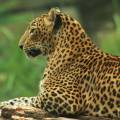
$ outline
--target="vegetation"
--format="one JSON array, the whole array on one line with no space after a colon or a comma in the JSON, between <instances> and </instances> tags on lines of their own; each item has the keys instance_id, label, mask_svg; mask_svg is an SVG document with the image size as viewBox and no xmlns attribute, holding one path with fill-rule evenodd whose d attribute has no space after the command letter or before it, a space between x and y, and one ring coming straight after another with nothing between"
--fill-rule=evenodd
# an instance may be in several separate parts
<instances>
[{"instance_id":1,"label":"vegetation","mask_svg":"<svg viewBox=\"0 0 120 120\"><path fill-rule=\"evenodd\" d=\"M34 19L34 17L41 13L36 11L34 14L32 11L28 12L22 12L14 14L8 14L4 11L7 9L8 11L10 7L14 7L18 5L18 0L12 0L13 2L8 1L0 6L0 101L20 96L31 96L37 94L39 81L42 77L43 72L46 64L46 58L42 57L38 59L31 60L26 58L22 51L18 48L18 42L23 32L25 31L26 27L30 20ZM109 32L104 31L100 33L98 38L99 38L100 47L105 51L116 55L120 55L120 34L119 36L120 30L120 18L119 14L116 14L110 17L113 17L116 28ZM3 12L3 17L2 15Z\"/></svg>"},{"instance_id":2,"label":"vegetation","mask_svg":"<svg viewBox=\"0 0 120 120\"><path fill-rule=\"evenodd\" d=\"M115 24L116 28L117 29L111 32L107 32L107 34L105 31L105 35L103 32L103 36L102 34L100 38L101 40L101 48L106 52L110 53L114 55L120 55L120 15L116 14L113 16L113 17Z\"/></svg>"},{"instance_id":3,"label":"vegetation","mask_svg":"<svg viewBox=\"0 0 120 120\"><path fill-rule=\"evenodd\" d=\"M43 57L38 60L34 60L26 59L26 58L22 51L18 48L18 44L20 37L25 30L26 28L24 27L28 25L26 25L29 21L29 19L33 19L32 14L33 13L29 13L25 14L21 14L13 16L7 16L4 22L1 18L0 21L1 25L0 34L0 75L0 100L3 100L19 96L26 96L24 95L30 96L34 94L37 94L38 88L38 84L43 72L45 65L45 58L43 58Z\"/></svg>"}]
</instances>

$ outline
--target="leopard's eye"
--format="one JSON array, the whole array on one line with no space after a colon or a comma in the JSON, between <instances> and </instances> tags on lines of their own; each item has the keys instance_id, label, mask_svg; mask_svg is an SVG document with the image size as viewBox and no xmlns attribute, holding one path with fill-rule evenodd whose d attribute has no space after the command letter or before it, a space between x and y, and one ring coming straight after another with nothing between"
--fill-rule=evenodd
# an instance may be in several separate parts
<instances>
[{"instance_id":1,"label":"leopard's eye","mask_svg":"<svg viewBox=\"0 0 120 120\"><path fill-rule=\"evenodd\" d=\"M37 35L37 29L36 28L33 28L30 30L30 34L33 35Z\"/></svg>"},{"instance_id":2,"label":"leopard's eye","mask_svg":"<svg viewBox=\"0 0 120 120\"><path fill-rule=\"evenodd\" d=\"M35 39L37 37L41 35L40 29L38 28L31 28L29 31L31 39Z\"/></svg>"}]
</instances>

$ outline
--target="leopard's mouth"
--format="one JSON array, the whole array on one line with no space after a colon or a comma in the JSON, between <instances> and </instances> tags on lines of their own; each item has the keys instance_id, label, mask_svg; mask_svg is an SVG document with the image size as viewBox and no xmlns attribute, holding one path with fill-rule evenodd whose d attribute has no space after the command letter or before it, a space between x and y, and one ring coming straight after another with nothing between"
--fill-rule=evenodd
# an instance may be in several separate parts
<instances>
[{"instance_id":1,"label":"leopard's mouth","mask_svg":"<svg viewBox=\"0 0 120 120\"><path fill-rule=\"evenodd\" d=\"M28 57L37 57L37 56L42 54L41 50L40 49L32 48L33 49L25 50L25 54L26 53Z\"/></svg>"}]
</instances>

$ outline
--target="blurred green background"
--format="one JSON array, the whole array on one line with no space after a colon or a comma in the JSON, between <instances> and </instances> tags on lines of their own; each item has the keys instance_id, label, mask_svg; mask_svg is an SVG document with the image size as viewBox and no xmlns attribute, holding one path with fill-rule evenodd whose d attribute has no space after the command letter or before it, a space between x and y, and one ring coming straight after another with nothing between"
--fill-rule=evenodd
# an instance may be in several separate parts
<instances>
[{"instance_id":1,"label":"blurred green background","mask_svg":"<svg viewBox=\"0 0 120 120\"><path fill-rule=\"evenodd\" d=\"M18 48L18 42L21 36L24 32L29 22L44 12L48 11L51 7L57 7L61 8L64 12L68 13L72 16L78 20L79 20L86 30L88 34L92 37L94 42L104 51L116 55L120 55L120 4L120 0L64 0L58 0L60 1L54 0L36 0L32 1L28 0L0 0L0 101L20 96L30 96L35 95L37 94L39 81L42 77L43 72L46 64L46 58L40 57L42 58L31 60L26 58L22 51Z\"/></svg>"}]
</instances>

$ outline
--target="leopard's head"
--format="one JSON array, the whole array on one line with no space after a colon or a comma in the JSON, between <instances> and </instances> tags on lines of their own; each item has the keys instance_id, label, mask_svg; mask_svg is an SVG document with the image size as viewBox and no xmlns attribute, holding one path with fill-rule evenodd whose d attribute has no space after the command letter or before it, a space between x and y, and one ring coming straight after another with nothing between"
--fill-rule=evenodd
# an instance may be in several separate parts
<instances>
[{"instance_id":1,"label":"leopard's head","mask_svg":"<svg viewBox=\"0 0 120 120\"><path fill-rule=\"evenodd\" d=\"M54 35L58 32L62 24L62 21L59 14L60 12L60 10L55 8L53 8L46 14L44 14L39 17L35 18L32 22L31 21L25 32L21 38L19 42L19 47L24 50L24 51L27 55L29 57L35 57L39 55L46 55L50 54L53 50L55 46L53 45L55 45L55 41L53 39Z\"/></svg>"}]
</instances>

